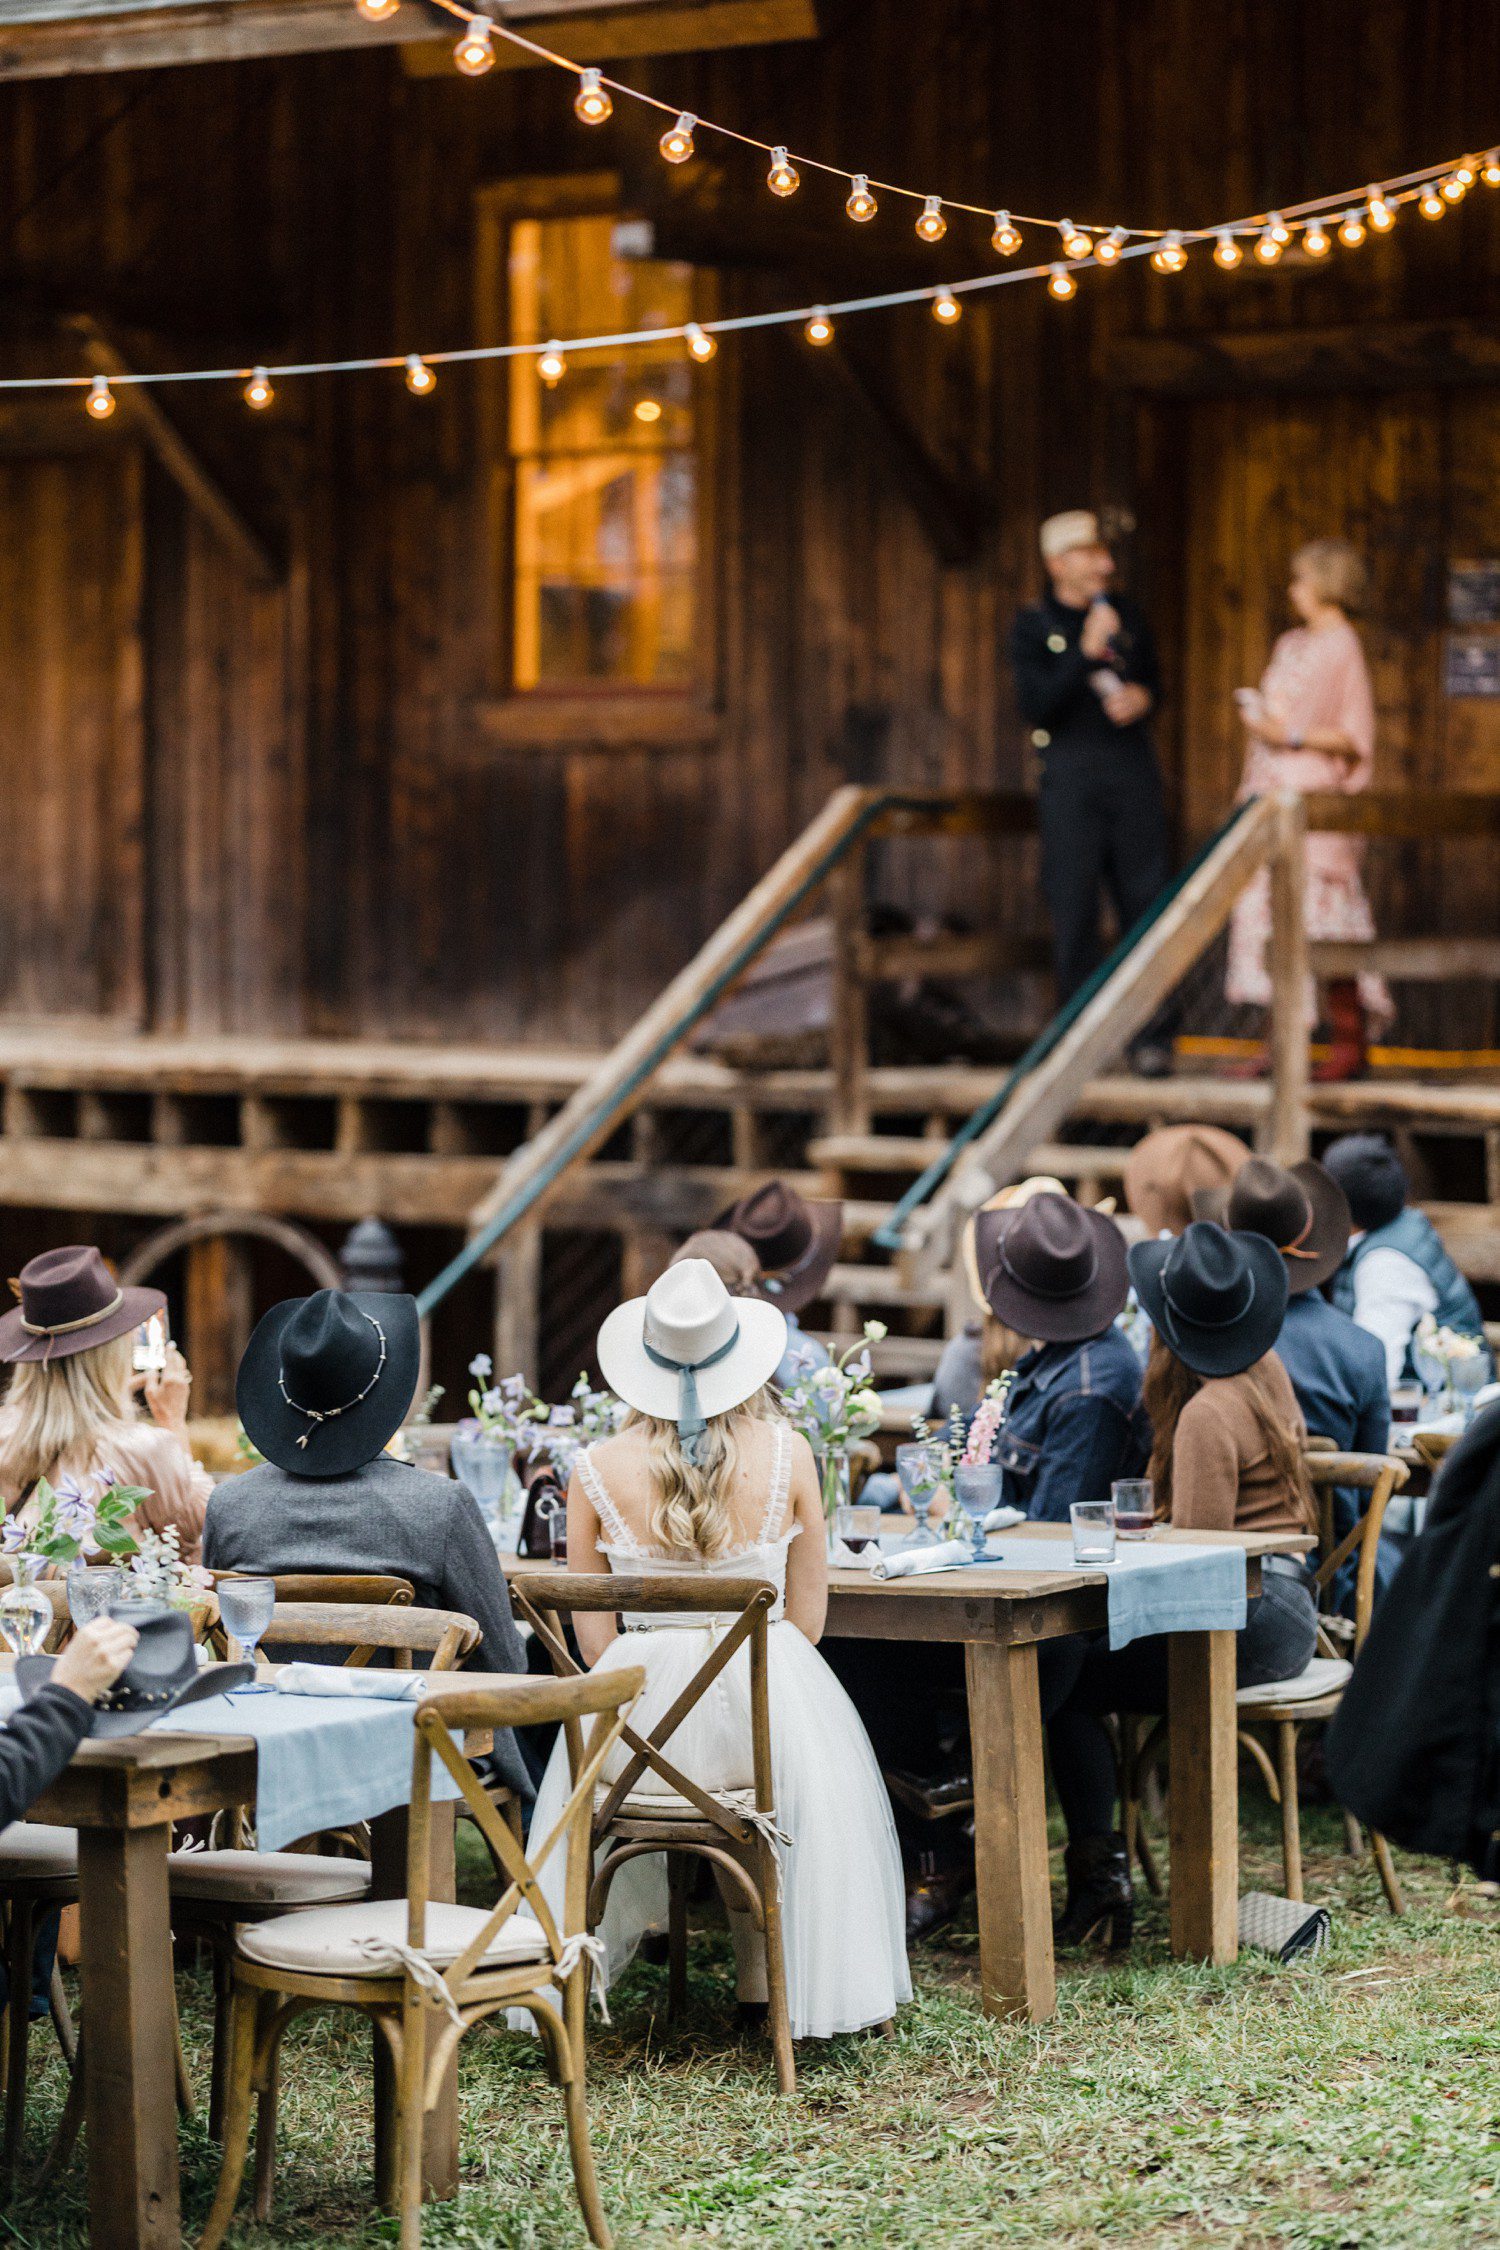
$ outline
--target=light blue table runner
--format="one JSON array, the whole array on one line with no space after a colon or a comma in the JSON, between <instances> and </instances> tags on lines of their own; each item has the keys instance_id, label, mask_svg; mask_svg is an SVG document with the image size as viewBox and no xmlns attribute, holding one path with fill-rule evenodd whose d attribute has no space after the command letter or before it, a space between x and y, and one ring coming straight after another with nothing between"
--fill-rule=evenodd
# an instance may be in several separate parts
<instances>
[{"instance_id":1,"label":"light blue table runner","mask_svg":"<svg viewBox=\"0 0 1500 2250\"><path fill-rule=\"evenodd\" d=\"M1002 1532L993 1542L985 1560L991 1567L1079 1574L1101 1569L1107 1581L1108 1639L1114 1651L1141 1637L1187 1631L1242 1630L1247 1613L1245 1550L1236 1545L1198 1547L1186 1543L1120 1542L1109 1566L1075 1565L1071 1539L1008 1541Z\"/></svg>"}]
</instances>

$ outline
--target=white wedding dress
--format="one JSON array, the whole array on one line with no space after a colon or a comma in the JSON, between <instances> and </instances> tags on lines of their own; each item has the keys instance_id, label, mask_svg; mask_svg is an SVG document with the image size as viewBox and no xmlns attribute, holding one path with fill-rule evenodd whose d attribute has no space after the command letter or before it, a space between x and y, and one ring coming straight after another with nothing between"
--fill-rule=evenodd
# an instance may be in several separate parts
<instances>
[{"instance_id":1,"label":"white wedding dress","mask_svg":"<svg viewBox=\"0 0 1500 2250\"><path fill-rule=\"evenodd\" d=\"M588 1450L577 1458L577 1473L599 1517L602 1549L614 1570L665 1576L764 1577L778 1589L768 1624L768 1676L776 1825L782 1836L784 1947L792 2037L832 2037L882 2022L912 1996L905 1944L903 1869L887 1796L865 1729L844 1690L811 1643L783 1614L788 1550L800 1527L785 1528L792 1460L791 1431L777 1423L769 1495L756 1542L713 1560L669 1556L632 1538ZM749 1648L742 1645L662 1749L673 1764L711 1793L752 1787ZM691 1613L625 1617L626 1629L605 1649L594 1669L642 1664L646 1686L630 1717L636 1731L647 1736L706 1658L714 1632L734 1618ZM644 1933L667 1926L666 1858L654 1854L627 1863L614 1878L600 1930L606 1953L605 1984L622 1972ZM546 1835L569 1790L566 1746L560 1737L540 1787L530 1833ZM744 1915L731 1915L743 1999L764 1996L762 1951L759 1992L747 1991L747 1951L762 1944ZM544 1871L544 1887L555 1911L561 1900L562 1868L556 1852ZM618 1745L606 1774L619 1774L630 1754Z\"/></svg>"}]
</instances>

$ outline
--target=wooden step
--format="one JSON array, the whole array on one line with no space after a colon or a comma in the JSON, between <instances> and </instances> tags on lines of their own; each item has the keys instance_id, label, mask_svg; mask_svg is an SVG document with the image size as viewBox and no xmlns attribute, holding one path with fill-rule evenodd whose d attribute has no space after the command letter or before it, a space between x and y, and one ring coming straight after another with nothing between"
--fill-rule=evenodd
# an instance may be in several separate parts
<instances>
[{"instance_id":1,"label":"wooden step","mask_svg":"<svg viewBox=\"0 0 1500 2250\"><path fill-rule=\"evenodd\" d=\"M906 1171L916 1175L951 1148L946 1140L875 1134L865 1135L839 1134L826 1136L809 1144L809 1160L821 1170L880 1173ZM1051 1142L1039 1144L1028 1159L1028 1170L1071 1180L1119 1180L1130 1148Z\"/></svg>"},{"instance_id":2,"label":"wooden step","mask_svg":"<svg viewBox=\"0 0 1500 2250\"><path fill-rule=\"evenodd\" d=\"M834 1265L820 1294L822 1301L858 1307L912 1309L940 1309L946 1301L945 1291L908 1284L895 1267L847 1263Z\"/></svg>"}]
</instances>

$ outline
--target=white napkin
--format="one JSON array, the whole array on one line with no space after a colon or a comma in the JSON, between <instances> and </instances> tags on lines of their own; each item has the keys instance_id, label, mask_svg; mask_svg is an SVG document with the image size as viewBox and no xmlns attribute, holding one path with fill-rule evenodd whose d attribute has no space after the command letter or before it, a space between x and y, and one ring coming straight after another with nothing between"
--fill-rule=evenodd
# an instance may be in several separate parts
<instances>
[{"instance_id":1,"label":"white napkin","mask_svg":"<svg viewBox=\"0 0 1500 2250\"><path fill-rule=\"evenodd\" d=\"M419 1701L427 1690L427 1674L415 1671L379 1670L296 1661L281 1668L274 1684L278 1693L325 1697L351 1697Z\"/></svg>"},{"instance_id":2,"label":"white napkin","mask_svg":"<svg viewBox=\"0 0 1500 2250\"><path fill-rule=\"evenodd\" d=\"M871 1575L878 1580L889 1580L971 1567L972 1559L953 1542L944 1542L935 1546L916 1549L904 1549L888 1554L877 1554L871 1565Z\"/></svg>"},{"instance_id":3,"label":"white napkin","mask_svg":"<svg viewBox=\"0 0 1500 2250\"><path fill-rule=\"evenodd\" d=\"M1012 1506L1000 1505L989 1512L983 1520L983 1528L987 1533L1005 1530L1027 1520L1025 1512Z\"/></svg>"}]
</instances>

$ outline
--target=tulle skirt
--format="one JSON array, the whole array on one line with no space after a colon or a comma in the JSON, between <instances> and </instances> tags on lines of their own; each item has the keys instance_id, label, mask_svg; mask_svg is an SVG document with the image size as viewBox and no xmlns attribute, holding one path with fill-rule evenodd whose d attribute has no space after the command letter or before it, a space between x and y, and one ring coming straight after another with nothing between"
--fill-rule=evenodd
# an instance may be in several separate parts
<instances>
[{"instance_id":1,"label":"tulle skirt","mask_svg":"<svg viewBox=\"0 0 1500 2250\"><path fill-rule=\"evenodd\" d=\"M797 1627L783 1620L768 1627L768 1672L776 1826L789 1841L778 1847L783 1869L782 1920L792 2037L832 2037L885 2021L912 1995L905 1946L905 1899L901 1858L886 1792L860 1717L828 1666ZM662 1749L669 1761L710 1792L752 1786L749 1651L742 1645ZM647 1683L630 1719L635 1731L648 1735L704 1661L711 1642L707 1627L655 1629L622 1633L603 1653L595 1670L642 1664ZM615 1875L599 1932L606 1950L605 1984L621 1974L644 1934L667 1926L666 1857L652 1854L629 1862ZM569 1791L566 1746L560 1737L539 1790L530 1833L545 1836ZM555 1911L562 1900L561 1846L543 1870L543 1886ZM617 1748L610 1771L622 1771L629 1753ZM639 1786L664 1786L648 1773Z\"/></svg>"}]
</instances>

